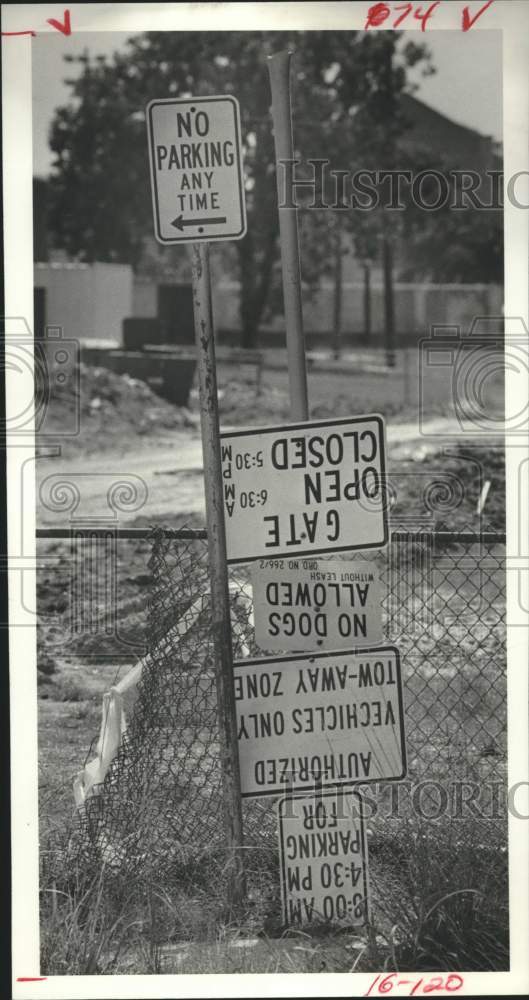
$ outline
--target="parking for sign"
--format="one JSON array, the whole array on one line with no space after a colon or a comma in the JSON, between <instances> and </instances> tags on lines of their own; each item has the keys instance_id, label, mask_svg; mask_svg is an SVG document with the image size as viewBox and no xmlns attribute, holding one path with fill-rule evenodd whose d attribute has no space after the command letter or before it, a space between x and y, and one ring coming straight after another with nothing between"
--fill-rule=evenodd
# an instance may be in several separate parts
<instances>
[{"instance_id":1,"label":"parking for sign","mask_svg":"<svg viewBox=\"0 0 529 1000\"><path fill-rule=\"evenodd\" d=\"M377 415L365 416L241 431L221 431L223 481L228 563L337 551L384 547L388 539L388 521L385 494L385 454L383 417Z\"/></svg>"},{"instance_id":2,"label":"parking for sign","mask_svg":"<svg viewBox=\"0 0 529 1000\"><path fill-rule=\"evenodd\" d=\"M232 96L210 96L205 98L154 100L147 106L147 118L154 217L156 238L163 244L241 239L246 231L246 221L241 151L241 133L238 101Z\"/></svg>"},{"instance_id":3,"label":"parking for sign","mask_svg":"<svg viewBox=\"0 0 529 1000\"><path fill-rule=\"evenodd\" d=\"M335 790L310 796L298 797L287 796L278 803L278 821L281 888L284 923L295 926L322 920L353 926L362 926L367 922L369 900L367 850L361 797L356 793L345 793Z\"/></svg>"},{"instance_id":4,"label":"parking for sign","mask_svg":"<svg viewBox=\"0 0 529 1000\"><path fill-rule=\"evenodd\" d=\"M399 654L395 647L388 646L361 650L293 655L287 657L236 661L233 666L242 795L248 797L280 794L286 791L313 791L320 787L343 787L383 780L402 780L406 774L403 703Z\"/></svg>"}]
</instances>

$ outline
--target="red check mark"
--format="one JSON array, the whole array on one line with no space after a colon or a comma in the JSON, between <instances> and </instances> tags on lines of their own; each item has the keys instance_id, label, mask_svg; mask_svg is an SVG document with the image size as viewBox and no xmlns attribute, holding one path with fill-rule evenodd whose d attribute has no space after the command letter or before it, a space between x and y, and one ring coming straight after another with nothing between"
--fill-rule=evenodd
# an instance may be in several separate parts
<instances>
[{"instance_id":1,"label":"red check mark","mask_svg":"<svg viewBox=\"0 0 529 1000\"><path fill-rule=\"evenodd\" d=\"M64 23L52 18L47 19L47 23L68 37L71 33L70 12L67 8L63 14Z\"/></svg>"},{"instance_id":2,"label":"red check mark","mask_svg":"<svg viewBox=\"0 0 529 1000\"><path fill-rule=\"evenodd\" d=\"M468 31L491 5L494 0L488 0L472 19L470 16L468 7L464 7L462 14L462 28L463 32Z\"/></svg>"}]
</instances>

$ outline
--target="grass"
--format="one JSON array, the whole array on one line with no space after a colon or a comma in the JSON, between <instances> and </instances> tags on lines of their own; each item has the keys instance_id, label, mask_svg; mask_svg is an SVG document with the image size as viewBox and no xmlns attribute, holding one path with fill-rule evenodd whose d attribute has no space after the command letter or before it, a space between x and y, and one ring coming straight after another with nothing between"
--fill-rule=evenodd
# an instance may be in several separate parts
<instances>
[{"instance_id":1,"label":"grass","mask_svg":"<svg viewBox=\"0 0 529 1000\"><path fill-rule=\"evenodd\" d=\"M413 802L402 783L403 806L399 819L378 816L368 823L372 924L360 933L341 927L312 926L290 931L281 924L274 826L270 824L267 858L251 856L248 905L236 917L227 910L223 872L214 854L198 879L157 875L140 884L101 866L84 867L72 833L73 805L71 779L86 759L87 735L98 734L102 693L114 679L116 666L82 671L76 663L66 665L46 681L47 700L40 703L42 879L41 887L42 970L44 974L279 972L438 970L463 971L508 968L507 836L503 819L490 824L469 814L459 819L426 822L414 811ZM472 779L485 789L489 779L505 781L504 654L501 632L481 635L479 619L471 627L458 620L453 636L446 628L441 636L421 626L421 639L415 644L404 628L401 646L406 678L409 780L435 779L449 787L453 779ZM168 802L162 778L149 789L150 830L156 821L157 802ZM164 807L157 842L175 837L178 814ZM204 789L174 808L195 810L197 816ZM205 701L199 699L193 711L200 709L192 725L204 725ZM495 737L485 745L483 737L495 724ZM469 640L477 628L476 642Z\"/></svg>"},{"instance_id":2,"label":"grass","mask_svg":"<svg viewBox=\"0 0 529 1000\"><path fill-rule=\"evenodd\" d=\"M388 944L392 958L384 966L393 970L467 971L507 969L509 962L508 939L508 903L506 891L507 869L506 852L495 845L483 842L487 835L482 824L467 822L463 839L460 822L422 823L412 819L404 822L394 852L394 864L399 862L401 902ZM394 919L395 911L386 901L378 899L378 906L390 921Z\"/></svg>"},{"instance_id":3,"label":"grass","mask_svg":"<svg viewBox=\"0 0 529 1000\"><path fill-rule=\"evenodd\" d=\"M489 823L470 814L461 819L422 820L401 784L405 804L398 819L378 817L368 824L372 909L371 926L360 932L337 926L286 929L281 922L274 823L269 824L268 857L251 858L248 905L236 916L227 910L222 869L214 853L196 878L156 875L141 883L102 866L84 867L71 832L73 812L71 779L84 763L88 735L98 734L102 693L114 681L116 664L82 669L77 662L64 663L43 685L48 696L40 705L42 879L41 886L42 970L44 974L279 972L438 970L462 971L508 968L507 835L502 820ZM405 664L409 770L410 782L432 778L448 786L453 779L471 779L485 786L488 779L505 781L505 725L504 656L501 587L491 602L492 628L474 613L447 626L437 615L433 628L422 622L416 639L402 622L400 635L390 627ZM147 847L160 803L166 802L155 837L175 840L175 812L167 811L167 791L172 788L169 772L149 789L150 818L143 844ZM201 697L190 705L195 735L205 723L206 702ZM173 808L196 810L204 797L204 808L211 810L205 787ZM497 583L503 580L495 565ZM491 730L488 744L482 739Z\"/></svg>"},{"instance_id":4,"label":"grass","mask_svg":"<svg viewBox=\"0 0 529 1000\"><path fill-rule=\"evenodd\" d=\"M237 915L228 911L220 872L201 889L186 883L171 886L152 883L140 888L102 868L91 878L64 868L65 852L56 844L43 852L43 883L41 895L42 971L46 975L93 974L228 973L394 971L444 971L503 970L508 968L508 903L505 893L506 853L482 843L483 852L476 851L484 835L478 824L466 826L467 839L461 840L461 829L449 824L443 828L413 819L402 821L398 838L374 840L370 858L372 899L371 923L356 932L343 926L315 924L292 930L281 926L277 895L263 907L261 898L251 891L245 905Z\"/></svg>"}]
</instances>

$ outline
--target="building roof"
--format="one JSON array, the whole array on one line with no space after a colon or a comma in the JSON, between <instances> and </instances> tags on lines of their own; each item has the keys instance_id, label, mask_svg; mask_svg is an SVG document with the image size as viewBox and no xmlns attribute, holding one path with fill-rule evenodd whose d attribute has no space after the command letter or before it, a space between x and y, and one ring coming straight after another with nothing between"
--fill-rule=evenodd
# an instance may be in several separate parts
<instances>
[{"instance_id":1,"label":"building roof","mask_svg":"<svg viewBox=\"0 0 529 1000\"><path fill-rule=\"evenodd\" d=\"M401 99L401 107L411 127L402 140L407 146L419 145L427 148L455 168L473 170L501 169L501 147L489 136L483 135L475 130L455 122L410 94L402 94Z\"/></svg>"}]
</instances>

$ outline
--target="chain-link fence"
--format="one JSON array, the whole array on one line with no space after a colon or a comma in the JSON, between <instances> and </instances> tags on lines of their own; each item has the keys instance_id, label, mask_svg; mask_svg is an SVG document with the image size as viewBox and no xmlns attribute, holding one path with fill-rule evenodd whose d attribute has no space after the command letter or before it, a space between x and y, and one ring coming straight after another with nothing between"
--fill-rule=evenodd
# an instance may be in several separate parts
<instances>
[{"instance_id":1,"label":"chain-link fence","mask_svg":"<svg viewBox=\"0 0 529 1000\"><path fill-rule=\"evenodd\" d=\"M470 850L477 873L481 859L489 872L490 852L505 852L507 843L506 814L506 684L504 535L494 534L398 531L385 551L361 555L376 563L382 580L384 637L399 648L403 674L408 775L403 783L365 786L371 854L385 844L395 850L404 829L445 844L445 863ZM150 537L150 593L147 616L147 649L138 683L125 699L127 728L102 784L91 790L80 812L81 849L87 862L141 887L157 884L165 887L221 885L224 849L216 690L210 620L207 544L204 537L184 537L156 528ZM251 892L278 898L275 798L244 801L245 859ZM249 567L230 568L234 656L238 659L267 652L255 647Z\"/></svg>"}]
</instances>

